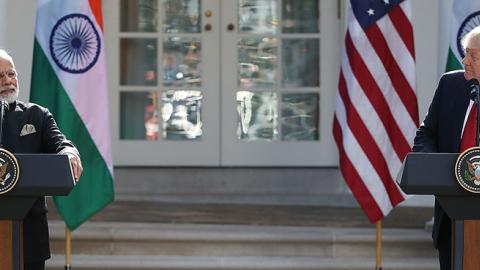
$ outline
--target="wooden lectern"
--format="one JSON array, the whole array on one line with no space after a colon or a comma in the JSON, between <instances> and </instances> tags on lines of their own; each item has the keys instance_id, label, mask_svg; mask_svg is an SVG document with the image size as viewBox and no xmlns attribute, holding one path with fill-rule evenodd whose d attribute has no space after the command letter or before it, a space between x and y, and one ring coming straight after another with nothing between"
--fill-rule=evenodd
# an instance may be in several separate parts
<instances>
[{"instance_id":1,"label":"wooden lectern","mask_svg":"<svg viewBox=\"0 0 480 270\"><path fill-rule=\"evenodd\" d=\"M75 184L67 155L49 154L15 154L19 167L19 178L17 183L12 190L4 194L0 194L0 265L1 269L9 269L18 270L23 269L23 256L22 221L38 197L45 196L57 196L68 195Z\"/></svg>"},{"instance_id":2,"label":"wooden lectern","mask_svg":"<svg viewBox=\"0 0 480 270\"><path fill-rule=\"evenodd\" d=\"M471 221L466 220L480 220L480 194L471 193L463 189L456 180L454 170L456 161L459 154L441 153L409 153L403 164L402 170L397 180L404 192L408 194L429 195L435 195L440 204L452 221L452 270L478 270L480 263L480 231L478 226L472 226Z\"/></svg>"}]
</instances>

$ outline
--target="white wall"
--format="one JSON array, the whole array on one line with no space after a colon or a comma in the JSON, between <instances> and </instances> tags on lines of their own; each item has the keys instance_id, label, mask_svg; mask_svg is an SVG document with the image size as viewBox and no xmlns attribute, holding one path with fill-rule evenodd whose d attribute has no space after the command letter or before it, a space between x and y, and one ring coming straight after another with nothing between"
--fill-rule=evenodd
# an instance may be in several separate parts
<instances>
[{"instance_id":1,"label":"white wall","mask_svg":"<svg viewBox=\"0 0 480 270\"><path fill-rule=\"evenodd\" d=\"M438 33L437 38L439 46L437 53L438 53L439 63L437 73L439 77L445 70L448 50L450 39L450 23L452 6L453 4L453 0L441 0L438 6L438 15L439 13L438 22L438 27L437 31Z\"/></svg>"},{"instance_id":2,"label":"white wall","mask_svg":"<svg viewBox=\"0 0 480 270\"><path fill-rule=\"evenodd\" d=\"M434 92L439 77L445 66L446 53L446 49L448 45L448 35L449 11L451 7L452 0L446 0L442 1L434 0L417 0L412 2L412 7L416 54L417 66L417 91L421 121L423 119ZM8 49L14 57L17 68L21 77L21 89L20 98L28 101L30 84L31 65L33 46L36 0L30 0L13 1L5 0L0 0L0 36L0 46ZM440 11L448 16L438 16Z\"/></svg>"},{"instance_id":3,"label":"white wall","mask_svg":"<svg viewBox=\"0 0 480 270\"><path fill-rule=\"evenodd\" d=\"M444 65L444 61L440 59L438 52L439 48L438 38L439 2L442 1L432 0L424 0L420 1L412 1L412 7L416 55L417 83L417 96L419 107L420 122L423 120L434 93L439 76L438 72L440 65Z\"/></svg>"},{"instance_id":4,"label":"white wall","mask_svg":"<svg viewBox=\"0 0 480 270\"><path fill-rule=\"evenodd\" d=\"M7 31L7 27L5 23L0 23L0 47L3 47L4 44L3 41L6 40ZM6 18L7 12L7 6L8 0L0 0L0 18Z\"/></svg>"},{"instance_id":5,"label":"white wall","mask_svg":"<svg viewBox=\"0 0 480 270\"><path fill-rule=\"evenodd\" d=\"M22 100L27 101L29 97L30 86L31 68L33 48L36 1L32 0L10 1L12 0L0 0L0 47L7 49L14 59L17 70L19 74L20 92L19 98Z\"/></svg>"},{"instance_id":6,"label":"white wall","mask_svg":"<svg viewBox=\"0 0 480 270\"><path fill-rule=\"evenodd\" d=\"M412 2L412 7L415 43L417 66L417 92L421 122L425 114L434 92L439 77L445 66L446 53L446 49L448 45L448 24L450 19L449 14L451 7L452 0L439 1L437 0L417 0ZM21 89L20 98L23 100L28 100L29 94L34 33L36 0L30 0L13 1L5 0L0 0L0 47L3 47L10 51L15 60L16 66L20 76ZM439 12L448 15L446 16L439 16Z\"/></svg>"},{"instance_id":7,"label":"white wall","mask_svg":"<svg viewBox=\"0 0 480 270\"><path fill-rule=\"evenodd\" d=\"M446 51L448 44L448 26L452 0L412 0L412 7L416 54L417 66L417 92L421 122L424 116L433 95L439 77L445 67ZM34 34L36 0L22 0L18 1L6 0L0 0L0 47L6 48L15 59L16 67L20 75L21 92L20 99L28 100L29 94ZM432 199L428 198L421 197L415 200L407 200L408 204L430 205ZM439 12L448 16L439 16Z\"/></svg>"}]
</instances>

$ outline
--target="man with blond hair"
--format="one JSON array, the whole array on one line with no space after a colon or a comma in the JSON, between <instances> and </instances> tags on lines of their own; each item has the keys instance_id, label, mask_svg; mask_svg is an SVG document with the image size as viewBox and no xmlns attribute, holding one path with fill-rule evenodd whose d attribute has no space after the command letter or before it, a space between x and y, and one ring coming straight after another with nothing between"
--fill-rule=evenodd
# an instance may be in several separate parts
<instances>
[{"instance_id":1,"label":"man with blond hair","mask_svg":"<svg viewBox=\"0 0 480 270\"><path fill-rule=\"evenodd\" d=\"M462 61L465 70L459 70L446 73L441 78L425 119L418 130L414 142L413 151L418 152L432 152L455 153L462 152L467 149L476 145L476 134L477 109L470 97L470 86L474 83L475 79L480 81L480 27L476 27L466 34L462 40L462 45L464 50L465 56ZM436 199L435 204L434 223L432 235L435 247L438 249L441 270L451 270L451 249L452 245L451 241L452 221Z\"/></svg>"}]
</instances>

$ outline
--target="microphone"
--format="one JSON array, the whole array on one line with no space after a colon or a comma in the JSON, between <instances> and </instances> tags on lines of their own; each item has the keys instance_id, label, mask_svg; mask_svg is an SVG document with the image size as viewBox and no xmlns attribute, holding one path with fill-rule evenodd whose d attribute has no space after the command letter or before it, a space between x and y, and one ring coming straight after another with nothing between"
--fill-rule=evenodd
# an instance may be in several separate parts
<instances>
[{"instance_id":1,"label":"microphone","mask_svg":"<svg viewBox=\"0 0 480 270\"><path fill-rule=\"evenodd\" d=\"M473 78L469 80L468 79L467 84L470 89L470 99L476 103L477 103L477 98L479 86L479 81L475 78Z\"/></svg>"},{"instance_id":2,"label":"microphone","mask_svg":"<svg viewBox=\"0 0 480 270\"><path fill-rule=\"evenodd\" d=\"M2 142L3 136L3 126L5 111L9 109L9 105L7 101L3 99L0 99L0 147L3 147L3 140Z\"/></svg>"}]
</instances>

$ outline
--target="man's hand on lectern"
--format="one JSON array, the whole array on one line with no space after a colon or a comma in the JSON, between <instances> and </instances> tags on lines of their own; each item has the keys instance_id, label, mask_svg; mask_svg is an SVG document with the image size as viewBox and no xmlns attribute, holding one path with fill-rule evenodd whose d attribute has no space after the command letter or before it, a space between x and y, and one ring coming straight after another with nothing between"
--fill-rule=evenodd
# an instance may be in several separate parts
<instances>
[{"instance_id":1,"label":"man's hand on lectern","mask_svg":"<svg viewBox=\"0 0 480 270\"><path fill-rule=\"evenodd\" d=\"M78 182L82 173L83 169L82 164L80 158L76 155L72 153L67 153L70 162L74 177L75 181Z\"/></svg>"}]
</instances>

